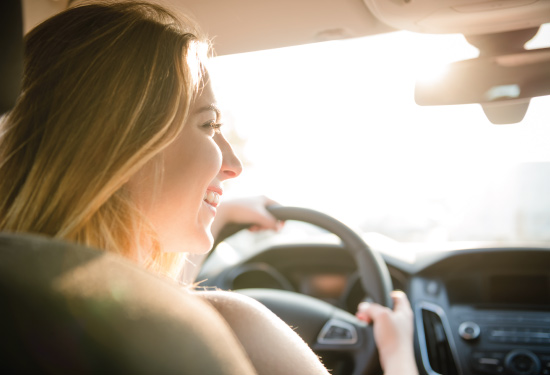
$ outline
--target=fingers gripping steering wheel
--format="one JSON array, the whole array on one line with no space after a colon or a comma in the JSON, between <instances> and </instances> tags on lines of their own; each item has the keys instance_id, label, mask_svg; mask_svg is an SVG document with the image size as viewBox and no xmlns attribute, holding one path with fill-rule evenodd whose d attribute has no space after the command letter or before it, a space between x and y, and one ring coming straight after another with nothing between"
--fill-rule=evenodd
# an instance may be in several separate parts
<instances>
[{"instance_id":1,"label":"fingers gripping steering wheel","mask_svg":"<svg viewBox=\"0 0 550 375\"><path fill-rule=\"evenodd\" d=\"M288 324L293 327L313 350L319 352L344 352L350 354L354 362L353 375L361 375L375 372L379 367L378 355L374 340L372 327L349 313L320 300L301 294L287 291L270 289L245 289L236 291L245 294L264 304ZM297 207L271 206L266 207L277 220L294 220L313 224L338 236L347 250L351 252L356 262L362 285L366 293L373 301L385 306L392 307L392 301L390 294L393 288L388 269L381 256L373 251L356 232L339 221L325 214L309 209ZM240 225L224 229L215 243L218 243L247 226Z\"/></svg>"}]
</instances>

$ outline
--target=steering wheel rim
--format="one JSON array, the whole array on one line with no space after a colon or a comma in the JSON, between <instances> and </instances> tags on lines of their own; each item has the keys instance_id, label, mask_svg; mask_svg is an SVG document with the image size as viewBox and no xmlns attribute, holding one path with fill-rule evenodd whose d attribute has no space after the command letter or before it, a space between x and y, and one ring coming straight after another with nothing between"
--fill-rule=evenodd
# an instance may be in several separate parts
<instances>
[{"instance_id":1,"label":"steering wheel rim","mask_svg":"<svg viewBox=\"0 0 550 375\"><path fill-rule=\"evenodd\" d=\"M264 304L288 324L296 327L305 324L310 324L312 314L318 321L324 321L321 331L315 335L316 339L301 336L314 350L348 352L352 355L354 362L353 375L364 375L379 368L378 353L374 344L374 338L372 326L366 324L352 315L325 302L300 294L286 291L261 289L238 290ZM290 220L300 221L312 224L324 229L338 236L347 250L351 252L357 265L362 285L365 291L374 302L392 308L392 300L390 293L393 289L391 280L387 266L379 254L373 251L357 233L341 222L326 214L308 208L273 205L266 208L276 218L283 221ZM345 329L341 332L353 331L356 339L353 343L345 340L322 340L322 335L328 335L333 326L337 329ZM214 248L223 240L239 231L248 227L248 225L232 225L223 229L216 241ZM308 321L301 319L295 314L303 314Z\"/></svg>"}]
</instances>

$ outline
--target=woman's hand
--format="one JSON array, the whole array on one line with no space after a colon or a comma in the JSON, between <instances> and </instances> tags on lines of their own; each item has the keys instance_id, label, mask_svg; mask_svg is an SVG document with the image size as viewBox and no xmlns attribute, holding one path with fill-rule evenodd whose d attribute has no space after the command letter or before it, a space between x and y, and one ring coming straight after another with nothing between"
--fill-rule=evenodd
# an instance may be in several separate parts
<instances>
[{"instance_id":1,"label":"woman's hand","mask_svg":"<svg viewBox=\"0 0 550 375\"><path fill-rule=\"evenodd\" d=\"M380 363L384 371L385 375L402 374L418 374L414 356L413 341L413 313L409 302L405 294L399 291L394 291L391 295L394 303L394 307L393 311L386 307L373 303L368 303L364 302L359 305L356 316L360 319L373 324L374 330L374 336L379 352Z\"/></svg>"},{"instance_id":2,"label":"woman's hand","mask_svg":"<svg viewBox=\"0 0 550 375\"><path fill-rule=\"evenodd\" d=\"M272 230L279 231L282 227L283 223L275 218L267 211L266 206L278 203L264 196L255 196L224 201L219 205L216 217L212 226L212 233L215 239L224 225L229 223L246 224L252 224L248 229L252 231L267 230Z\"/></svg>"}]
</instances>

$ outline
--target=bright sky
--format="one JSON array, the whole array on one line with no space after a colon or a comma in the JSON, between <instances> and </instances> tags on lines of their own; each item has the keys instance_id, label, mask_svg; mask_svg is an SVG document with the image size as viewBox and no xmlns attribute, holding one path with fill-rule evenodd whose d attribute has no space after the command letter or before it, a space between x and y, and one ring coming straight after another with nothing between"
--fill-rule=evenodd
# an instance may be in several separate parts
<instances>
[{"instance_id":1,"label":"bright sky","mask_svg":"<svg viewBox=\"0 0 550 375\"><path fill-rule=\"evenodd\" d=\"M225 113L229 132L246 168L242 176L228 185L233 195L265 194L284 204L309 207L326 212L354 226L370 224L382 231L385 221L394 226L429 227L433 236L445 237L449 233L437 229L445 222L461 220L454 217L479 200L481 191L512 166L521 162L550 161L550 96L533 99L524 121L520 124L497 126L490 124L479 105L432 107L419 107L414 102L414 81L419 74L438 69L449 62L476 57L478 52L459 35L422 35L406 31L371 37L215 58L210 68L219 101ZM546 26L533 48L550 44L550 29Z\"/></svg>"}]
</instances>

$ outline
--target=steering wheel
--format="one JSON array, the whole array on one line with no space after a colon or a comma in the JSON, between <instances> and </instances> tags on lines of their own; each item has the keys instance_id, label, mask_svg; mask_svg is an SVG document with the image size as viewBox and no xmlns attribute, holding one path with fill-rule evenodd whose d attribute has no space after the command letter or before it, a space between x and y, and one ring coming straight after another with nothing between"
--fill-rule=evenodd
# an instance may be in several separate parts
<instances>
[{"instance_id":1,"label":"steering wheel","mask_svg":"<svg viewBox=\"0 0 550 375\"><path fill-rule=\"evenodd\" d=\"M315 352L326 352L331 351L350 354L354 362L353 375L373 374L380 368L372 327L351 314L328 303L299 293L272 289L243 289L235 291L249 296L261 302L293 328ZM387 266L379 254L373 251L355 231L334 218L318 211L298 207L270 206L266 208L277 220L294 220L313 224L338 236L347 250L351 252L356 262L362 285L366 293L375 302L391 308L393 303L390 295L392 284ZM247 227L246 225L230 225L222 230L214 246L226 238Z\"/></svg>"}]
</instances>

